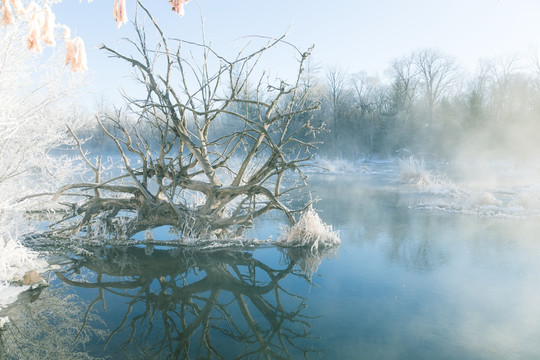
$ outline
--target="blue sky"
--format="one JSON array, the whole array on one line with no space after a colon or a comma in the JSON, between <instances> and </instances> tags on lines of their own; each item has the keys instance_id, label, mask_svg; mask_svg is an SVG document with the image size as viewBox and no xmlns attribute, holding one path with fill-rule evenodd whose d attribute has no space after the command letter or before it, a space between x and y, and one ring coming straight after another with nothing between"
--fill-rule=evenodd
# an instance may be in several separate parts
<instances>
[{"instance_id":1,"label":"blue sky","mask_svg":"<svg viewBox=\"0 0 540 360\"><path fill-rule=\"evenodd\" d=\"M167 0L145 0L146 4L169 36L191 40L200 40L202 15L206 37L219 48L234 48L238 38L247 35L279 36L287 31L289 41L302 48L316 44L312 59L322 67L338 66L351 73L362 71L383 76L391 60L423 47L436 47L457 58L459 64L472 71L480 58L516 54L525 54L533 47L540 48L540 1L535 0L335 0L331 2L299 0L247 1L243 0L231 1L193 0L186 6L186 15L180 18L171 11ZM129 69L117 61L108 59L105 53L93 48L101 42L117 47L121 38L133 35L130 23L118 29L112 16L113 0L96 0L91 3L66 0L53 7L59 22L69 25L73 33L83 38L88 49L89 67L88 79L97 94L116 101L118 88L129 86ZM135 0L127 0L129 18L134 19ZM289 63L289 58L276 59L275 66Z\"/></svg>"}]
</instances>

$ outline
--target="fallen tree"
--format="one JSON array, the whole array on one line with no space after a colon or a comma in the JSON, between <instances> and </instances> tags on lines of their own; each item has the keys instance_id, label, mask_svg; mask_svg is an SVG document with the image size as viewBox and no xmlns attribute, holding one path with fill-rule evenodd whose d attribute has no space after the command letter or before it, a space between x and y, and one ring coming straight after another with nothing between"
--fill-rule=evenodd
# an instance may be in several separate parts
<instances>
[{"instance_id":1,"label":"fallen tree","mask_svg":"<svg viewBox=\"0 0 540 360\"><path fill-rule=\"evenodd\" d=\"M121 173L114 176L105 171L100 157L92 159L86 154L81 143L73 132L79 151L92 174L91 180L65 185L54 196L53 200L61 200L68 210L65 216L51 228L54 235L105 233L123 237L130 237L140 231L166 225L178 230L183 237L226 237L240 234L257 217L272 210L279 210L294 224L295 215L309 206L306 202L293 205L286 199L306 184L302 168L311 159L315 146L313 135L322 130L322 126L313 126L309 113L319 108L319 102L311 97L303 81L304 66L311 50L303 52L281 39L268 39L263 46L251 52L242 51L229 61L203 42L199 44L167 38L151 14L139 3L141 9L158 35L157 44L150 45L146 31L136 19L137 40L127 40L135 47L136 55L126 54L104 45L100 48L133 67L146 93L139 99L126 96L128 107L126 112L116 111L114 116L97 116L101 129L114 144L123 164ZM280 46L290 47L295 53L298 65L294 83L274 80L258 68L265 54ZM129 115L136 117L136 121L129 122ZM197 53L201 55L201 61L194 60Z\"/></svg>"}]
</instances>

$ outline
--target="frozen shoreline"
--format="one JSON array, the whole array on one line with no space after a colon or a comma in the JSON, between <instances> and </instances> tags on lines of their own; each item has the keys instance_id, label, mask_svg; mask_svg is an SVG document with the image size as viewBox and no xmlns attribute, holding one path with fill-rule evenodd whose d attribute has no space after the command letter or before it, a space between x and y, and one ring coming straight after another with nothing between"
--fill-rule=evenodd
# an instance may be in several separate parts
<instances>
[{"instance_id":1,"label":"frozen shoreline","mask_svg":"<svg viewBox=\"0 0 540 360\"><path fill-rule=\"evenodd\" d=\"M39 258L37 253L26 248L13 239L8 237L7 239L0 237L1 242L0 251L0 330L9 320L7 317L3 316L1 311L17 300L19 294L32 288L32 285L22 285L18 284L23 280L24 275L31 270L35 270L38 272L44 272L50 265L43 259Z\"/></svg>"},{"instance_id":2,"label":"frozen shoreline","mask_svg":"<svg viewBox=\"0 0 540 360\"><path fill-rule=\"evenodd\" d=\"M1 316L1 310L5 308L9 305L16 301L19 295L26 290L30 289L31 285L16 286L15 286L6 282L0 284L0 314ZM3 323L2 319L8 319L5 317L0 316L0 328L1 328L5 321Z\"/></svg>"}]
</instances>

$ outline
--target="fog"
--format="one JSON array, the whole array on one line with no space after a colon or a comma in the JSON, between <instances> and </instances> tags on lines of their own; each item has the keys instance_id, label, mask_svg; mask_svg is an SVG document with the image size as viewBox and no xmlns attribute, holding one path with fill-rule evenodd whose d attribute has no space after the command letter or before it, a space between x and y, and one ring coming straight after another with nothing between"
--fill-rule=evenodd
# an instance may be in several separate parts
<instances>
[{"instance_id":1,"label":"fog","mask_svg":"<svg viewBox=\"0 0 540 360\"><path fill-rule=\"evenodd\" d=\"M458 59L442 50L434 48L422 48L411 53L396 57L388 66L384 76L371 75L364 72L349 73L345 70L333 67L320 69L317 76L310 80L317 85L314 90L322 99L322 109L316 116L321 121L325 121L330 132L326 134L325 142L320 148L321 153L349 158L368 157L388 157L406 154L449 161L505 158L525 162L538 157L539 124L540 117L539 76L536 57L527 58L512 56L483 60L475 72L469 73L461 67Z\"/></svg>"},{"instance_id":2,"label":"fog","mask_svg":"<svg viewBox=\"0 0 540 360\"><path fill-rule=\"evenodd\" d=\"M164 264L154 255L188 252L197 256L171 259L186 269L166 280L159 272L143 284L149 291L170 281L172 291L179 291L181 302L199 300L199 292L185 293L181 285L192 271L208 275L210 286L249 278L257 286L262 269L273 282L292 274L308 285L298 296L276 286L274 291L291 295L291 303L312 301L314 330L329 355L341 350L343 359L367 349L371 357L402 358L403 354L433 357L456 353L484 358L490 351L537 356L536 341L540 328L527 317L540 313L539 305L531 300L539 290L534 280L540 251L534 239L540 218L540 59L535 51L529 57L505 56L483 60L474 73L463 70L459 59L438 48L420 48L391 60L382 76L307 62L308 54L292 47L298 61L298 79L287 82L251 68L276 42L230 63L205 46L194 45L204 60L182 58L156 52L153 67L105 48L141 72L139 85L146 95L135 101L138 89L126 89L126 104L101 103L85 113L71 111L64 101L77 83L59 76L57 85L48 79L18 79L15 63L9 78L0 71L10 103L0 111L0 163L4 170L0 182L0 292L8 296L0 306L15 323L0 315L0 338L28 319L11 303L27 269L51 270L40 258L61 257L53 283L75 295L65 304L74 311L59 315L72 320L81 316L80 298L85 296L70 276L78 274L80 258L94 259L104 244L112 265L119 263L123 270L145 262L162 270ZM281 303L272 308L264 297L246 293L261 313L255 321L237 288L232 290L248 327L256 330L262 319L282 311ZM156 308L167 302L168 291L156 295ZM285 261L286 269L278 278L272 267ZM123 262L126 243L137 256ZM63 329L69 336L78 325L66 321ZM101 292L84 313L89 314L97 301L106 302ZM253 258L255 266L242 271L246 258ZM216 265L205 267L205 259L214 256ZM186 326L195 333L201 330L196 322ZM145 63L150 64L149 52L140 51ZM209 301L217 305L220 287ZM134 316L150 315L142 306ZM239 318L236 310L222 319ZM267 348L255 331L262 352ZM311 291L320 276L321 288ZM8 90L18 86L23 96ZM136 281L130 289L134 291L142 285ZM184 325L189 316L177 316ZM24 97L24 89L37 97ZM210 306L202 315L210 319ZM43 321L56 324L54 316ZM46 338L44 348L55 340ZM101 282L101 268L95 276ZM33 57L22 64L33 64Z\"/></svg>"},{"instance_id":3,"label":"fog","mask_svg":"<svg viewBox=\"0 0 540 360\"><path fill-rule=\"evenodd\" d=\"M529 213L518 219L502 204L497 205L481 204L473 195L461 196L447 184L404 183L400 169L395 162L354 162L335 170L334 174L314 179L312 188L321 195L326 194L318 204L322 218L340 229L343 243L336 266L343 268L340 274L348 273L353 285L330 273L324 284L338 293L341 286L349 288L343 294L355 304L355 310L328 328L339 333L334 338L347 337L346 331L339 331L340 327L356 329L358 345L352 345L345 341L339 341L340 354L347 357L348 351L360 351L373 357L389 359L442 357L451 359L466 358L482 359L512 357L534 358L539 350L532 339L540 330L533 320L540 309L534 301L538 292L536 278L539 250L535 235L538 231L538 214ZM337 316L338 310L332 310L330 317ZM363 171L353 172L360 164Z\"/></svg>"}]
</instances>

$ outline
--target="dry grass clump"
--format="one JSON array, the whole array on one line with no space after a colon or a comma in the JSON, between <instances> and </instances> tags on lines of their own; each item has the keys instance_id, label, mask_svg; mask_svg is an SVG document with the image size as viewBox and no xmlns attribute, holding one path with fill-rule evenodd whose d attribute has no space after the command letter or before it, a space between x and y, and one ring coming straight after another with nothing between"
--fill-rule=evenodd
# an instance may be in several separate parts
<instances>
[{"instance_id":1,"label":"dry grass clump","mask_svg":"<svg viewBox=\"0 0 540 360\"><path fill-rule=\"evenodd\" d=\"M399 159L400 175L400 179L402 183L421 186L425 185L429 185L433 183L432 175L425 167L424 160L419 160L411 156L408 159Z\"/></svg>"},{"instance_id":2,"label":"dry grass clump","mask_svg":"<svg viewBox=\"0 0 540 360\"><path fill-rule=\"evenodd\" d=\"M314 209L311 207L303 213L298 222L294 225L285 229L276 242L279 246L294 247L310 247L312 251L314 251L320 248L333 246L341 243L339 236L339 232L333 230L331 226L324 223L320 218Z\"/></svg>"}]
</instances>

